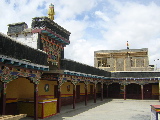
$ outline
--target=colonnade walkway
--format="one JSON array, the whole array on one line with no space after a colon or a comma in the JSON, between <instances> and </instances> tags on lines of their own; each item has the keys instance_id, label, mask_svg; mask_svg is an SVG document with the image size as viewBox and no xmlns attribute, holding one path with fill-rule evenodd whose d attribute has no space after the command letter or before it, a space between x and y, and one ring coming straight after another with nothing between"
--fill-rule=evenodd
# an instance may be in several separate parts
<instances>
[{"instance_id":1,"label":"colonnade walkway","mask_svg":"<svg viewBox=\"0 0 160 120\"><path fill-rule=\"evenodd\" d=\"M150 104L151 105L160 105L160 104L159 100L133 100L129 99L125 100L121 99L105 99L102 101L101 101L97 99L97 103L94 103L93 100L88 101L88 103L86 107L84 102L78 103L76 103L76 108L74 109L72 109L72 105L64 106L62 106L61 111L61 113L56 115L49 118L42 119L44 120L150 120L151 110ZM24 118L20 120L34 120L31 118ZM38 120L43 120L41 119Z\"/></svg>"}]
</instances>

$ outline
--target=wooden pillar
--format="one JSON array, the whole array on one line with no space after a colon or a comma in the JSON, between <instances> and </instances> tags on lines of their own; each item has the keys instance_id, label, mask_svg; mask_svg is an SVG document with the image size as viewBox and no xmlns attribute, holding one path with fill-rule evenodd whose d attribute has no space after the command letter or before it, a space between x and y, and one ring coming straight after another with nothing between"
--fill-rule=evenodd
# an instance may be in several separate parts
<instances>
[{"instance_id":1,"label":"wooden pillar","mask_svg":"<svg viewBox=\"0 0 160 120\"><path fill-rule=\"evenodd\" d=\"M87 84L85 84L85 106L87 106L87 100L88 94L87 91L88 93L87 88Z\"/></svg>"},{"instance_id":2,"label":"wooden pillar","mask_svg":"<svg viewBox=\"0 0 160 120\"><path fill-rule=\"evenodd\" d=\"M58 92L57 99L57 113L60 113L61 107L61 86L66 82L68 81L66 80L62 79L66 77L63 75L59 75L59 76L57 83L58 85L58 89L57 94Z\"/></svg>"},{"instance_id":3,"label":"wooden pillar","mask_svg":"<svg viewBox=\"0 0 160 120\"><path fill-rule=\"evenodd\" d=\"M158 112L156 112L156 120L158 120Z\"/></svg>"},{"instance_id":4,"label":"wooden pillar","mask_svg":"<svg viewBox=\"0 0 160 120\"><path fill-rule=\"evenodd\" d=\"M34 82L34 120L38 120L38 84L35 84Z\"/></svg>"},{"instance_id":5,"label":"wooden pillar","mask_svg":"<svg viewBox=\"0 0 160 120\"><path fill-rule=\"evenodd\" d=\"M87 80L84 81L85 87L85 106L87 106L88 94L88 84L91 83Z\"/></svg>"},{"instance_id":6,"label":"wooden pillar","mask_svg":"<svg viewBox=\"0 0 160 120\"><path fill-rule=\"evenodd\" d=\"M160 101L160 78L158 78L159 82L159 103Z\"/></svg>"},{"instance_id":7,"label":"wooden pillar","mask_svg":"<svg viewBox=\"0 0 160 120\"><path fill-rule=\"evenodd\" d=\"M101 101L103 101L103 83L101 83Z\"/></svg>"},{"instance_id":8,"label":"wooden pillar","mask_svg":"<svg viewBox=\"0 0 160 120\"><path fill-rule=\"evenodd\" d=\"M1 98L1 114L3 115L7 114L5 112L6 108L5 110L6 106L6 93L7 83L3 82L2 81L2 85Z\"/></svg>"},{"instance_id":9,"label":"wooden pillar","mask_svg":"<svg viewBox=\"0 0 160 120\"><path fill-rule=\"evenodd\" d=\"M73 84L73 109L75 109L76 97L76 85Z\"/></svg>"},{"instance_id":10,"label":"wooden pillar","mask_svg":"<svg viewBox=\"0 0 160 120\"><path fill-rule=\"evenodd\" d=\"M144 97L143 85L141 85L141 98L143 101Z\"/></svg>"},{"instance_id":11,"label":"wooden pillar","mask_svg":"<svg viewBox=\"0 0 160 120\"><path fill-rule=\"evenodd\" d=\"M107 85L107 99L108 97L108 86L110 85Z\"/></svg>"},{"instance_id":12,"label":"wooden pillar","mask_svg":"<svg viewBox=\"0 0 160 120\"><path fill-rule=\"evenodd\" d=\"M124 100L126 100L126 85L124 85Z\"/></svg>"},{"instance_id":13,"label":"wooden pillar","mask_svg":"<svg viewBox=\"0 0 160 120\"><path fill-rule=\"evenodd\" d=\"M95 83L94 90L94 103L96 103L96 85Z\"/></svg>"},{"instance_id":14,"label":"wooden pillar","mask_svg":"<svg viewBox=\"0 0 160 120\"><path fill-rule=\"evenodd\" d=\"M73 109L75 109L76 99L77 95L76 97L76 85L80 82L76 79L78 78L73 76L72 77L71 83L73 84Z\"/></svg>"},{"instance_id":15,"label":"wooden pillar","mask_svg":"<svg viewBox=\"0 0 160 120\"><path fill-rule=\"evenodd\" d=\"M60 87L62 86L58 85L58 91L57 104L57 113L60 113L61 105L61 91Z\"/></svg>"},{"instance_id":16,"label":"wooden pillar","mask_svg":"<svg viewBox=\"0 0 160 120\"><path fill-rule=\"evenodd\" d=\"M1 112L0 114L5 115L6 113L6 95L7 83L8 83L13 80L19 77L17 76L15 76L10 74L11 72L10 68L5 66L4 65L4 70L3 68L0 78L1 76L0 80L2 83L1 99L0 103L1 101L0 111L1 109L0 113Z\"/></svg>"}]
</instances>

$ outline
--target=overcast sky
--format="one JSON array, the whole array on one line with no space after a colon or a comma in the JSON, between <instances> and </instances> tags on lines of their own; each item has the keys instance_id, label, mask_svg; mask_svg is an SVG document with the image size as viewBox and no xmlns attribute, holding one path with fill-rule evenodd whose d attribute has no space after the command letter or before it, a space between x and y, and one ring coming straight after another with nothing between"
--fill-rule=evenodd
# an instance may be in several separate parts
<instances>
[{"instance_id":1,"label":"overcast sky","mask_svg":"<svg viewBox=\"0 0 160 120\"><path fill-rule=\"evenodd\" d=\"M93 66L94 64L94 51L99 50L115 50L126 49L126 41L129 41L129 45L130 49L149 48L149 60L150 64L157 65L160 69L160 60L158 61L160 58L160 0L1 0L0 5L0 32L7 33L8 26L7 25L11 23L22 22L26 22L30 28L33 17L47 16L48 7L50 3L54 4L56 13L54 21L66 29L71 32L70 40L71 44L65 47L65 58L70 59Z\"/></svg>"}]
</instances>

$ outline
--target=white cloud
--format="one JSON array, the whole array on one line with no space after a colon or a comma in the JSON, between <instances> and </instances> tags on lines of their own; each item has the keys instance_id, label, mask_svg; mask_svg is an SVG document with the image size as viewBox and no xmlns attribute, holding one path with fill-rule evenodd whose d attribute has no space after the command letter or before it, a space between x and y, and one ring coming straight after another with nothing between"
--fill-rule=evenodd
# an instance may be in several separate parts
<instances>
[{"instance_id":1,"label":"white cloud","mask_svg":"<svg viewBox=\"0 0 160 120\"><path fill-rule=\"evenodd\" d=\"M34 17L39 16L43 16L42 11L44 10L37 10L37 9L40 4L41 6L44 1L45 0L41 0L35 1L37 0L27 3L27 0L10 0L10 2L5 2L5 0L2 0L0 6L1 9L0 10L1 25L0 30L1 32L6 33L7 29L7 25L13 23L20 22L24 22L28 23L29 27L31 24L33 16Z\"/></svg>"},{"instance_id":2,"label":"white cloud","mask_svg":"<svg viewBox=\"0 0 160 120\"><path fill-rule=\"evenodd\" d=\"M88 1L84 0L68 0L70 1L66 0L61 0L57 5L57 11L58 9L57 13L58 13L57 15L58 19L62 19L64 20L69 19L73 20L71 19L75 19L76 15L79 15L86 11L88 11L94 7L95 5L96 7L96 0L86 0Z\"/></svg>"},{"instance_id":3,"label":"white cloud","mask_svg":"<svg viewBox=\"0 0 160 120\"><path fill-rule=\"evenodd\" d=\"M104 20L106 22L108 22L110 20L105 14L100 11L96 11L95 14L96 15L100 18Z\"/></svg>"},{"instance_id":4,"label":"white cloud","mask_svg":"<svg viewBox=\"0 0 160 120\"><path fill-rule=\"evenodd\" d=\"M160 40L159 42L160 34L159 36L160 30L160 7L154 3L149 3L151 4L146 5L135 3L128 3L121 5L120 4L116 2L115 5L115 9L118 14L117 14L111 19L109 23L106 24L109 25L104 27L107 29L102 31L103 37L105 38L106 42L109 46L108 45L108 49L125 49L126 47L126 41L129 41L130 47L131 49L148 48L149 48L149 52L150 62L152 64L154 64L153 60L157 58L160 58L159 50ZM112 4L114 4L113 1Z\"/></svg>"}]
</instances>

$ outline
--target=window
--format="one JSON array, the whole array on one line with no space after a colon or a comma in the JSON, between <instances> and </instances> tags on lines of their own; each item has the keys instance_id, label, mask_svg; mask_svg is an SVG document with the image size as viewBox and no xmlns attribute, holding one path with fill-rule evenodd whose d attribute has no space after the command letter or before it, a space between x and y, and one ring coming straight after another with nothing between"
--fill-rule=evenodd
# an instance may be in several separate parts
<instances>
[{"instance_id":1,"label":"window","mask_svg":"<svg viewBox=\"0 0 160 120\"><path fill-rule=\"evenodd\" d=\"M106 58L102 58L102 67L110 67L109 62L108 64L108 59Z\"/></svg>"},{"instance_id":2,"label":"window","mask_svg":"<svg viewBox=\"0 0 160 120\"><path fill-rule=\"evenodd\" d=\"M136 67L144 67L144 59L140 59L140 58L136 60Z\"/></svg>"},{"instance_id":3,"label":"window","mask_svg":"<svg viewBox=\"0 0 160 120\"><path fill-rule=\"evenodd\" d=\"M102 66L101 65L101 61L98 61L98 67Z\"/></svg>"},{"instance_id":4,"label":"window","mask_svg":"<svg viewBox=\"0 0 160 120\"><path fill-rule=\"evenodd\" d=\"M108 62L107 58L99 58L97 59L97 63L98 65L96 66L101 67L110 67L109 63Z\"/></svg>"}]
</instances>

